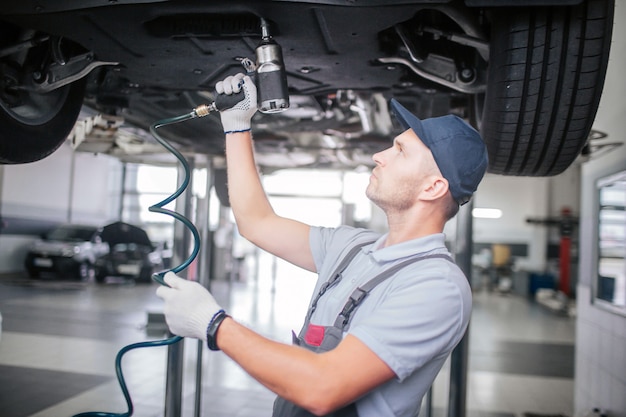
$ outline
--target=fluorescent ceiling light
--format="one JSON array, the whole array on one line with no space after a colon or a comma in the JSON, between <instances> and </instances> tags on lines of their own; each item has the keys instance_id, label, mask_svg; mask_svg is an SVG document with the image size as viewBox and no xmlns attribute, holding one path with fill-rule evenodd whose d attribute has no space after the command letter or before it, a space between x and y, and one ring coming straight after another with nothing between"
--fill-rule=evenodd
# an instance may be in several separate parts
<instances>
[{"instance_id":1,"label":"fluorescent ceiling light","mask_svg":"<svg viewBox=\"0 0 626 417\"><path fill-rule=\"evenodd\" d=\"M502 216L502 210L498 209L488 208L474 208L472 211L472 215L474 218L497 219L501 218Z\"/></svg>"}]
</instances>

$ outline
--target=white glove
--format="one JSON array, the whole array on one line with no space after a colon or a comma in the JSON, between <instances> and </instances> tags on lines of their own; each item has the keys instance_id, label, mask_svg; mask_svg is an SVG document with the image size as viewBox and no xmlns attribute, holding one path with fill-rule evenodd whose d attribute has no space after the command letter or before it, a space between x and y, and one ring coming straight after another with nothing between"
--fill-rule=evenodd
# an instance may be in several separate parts
<instances>
[{"instance_id":1,"label":"white glove","mask_svg":"<svg viewBox=\"0 0 626 417\"><path fill-rule=\"evenodd\" d=\"M238 93L243 89L245 96L243 100L237 103L234 107L220 111L221 120L225 134L226 133L249 131L251 128L251 119L257 110L257 90L255 85L249 76L239 73L234 76L230 76L223 80L217 83L215 88L217 93L229 95Z\"/></svg>"},{"instance_id":2,"label":"white glove","mask_svg":"<svg viewBox=\"0 0 626 417\"><path fill-rule=\"evenodd\" d=\"M209 291L197 282L187 280L179 277L170 271L166 273L163 279L166 284L171 287L161 286L156 290L156 295L165 301L164 312L167 325L172 333L184 337L190 337L206 341L206 331L211 320L221 309Z\"/></svg>"}]
</instances>

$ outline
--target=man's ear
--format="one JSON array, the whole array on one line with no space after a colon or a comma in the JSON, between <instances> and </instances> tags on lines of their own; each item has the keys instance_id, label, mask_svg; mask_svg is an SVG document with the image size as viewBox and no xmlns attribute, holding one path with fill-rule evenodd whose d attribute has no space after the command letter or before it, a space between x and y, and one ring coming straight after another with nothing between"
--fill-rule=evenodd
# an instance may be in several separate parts
<instances>
[{"instance_id":1,"label":"man's ear","mask_svg":"<svg viewBox=\"0 0 626 417\"><path fill-rule=\"evenodd\" d=\"M445 196L448 191L449 187L448 181L444 178L439 176L431 176L427 182L427 186L422 190L422 198L425 200L436 200Z\"/></svg>"}]
</instances>

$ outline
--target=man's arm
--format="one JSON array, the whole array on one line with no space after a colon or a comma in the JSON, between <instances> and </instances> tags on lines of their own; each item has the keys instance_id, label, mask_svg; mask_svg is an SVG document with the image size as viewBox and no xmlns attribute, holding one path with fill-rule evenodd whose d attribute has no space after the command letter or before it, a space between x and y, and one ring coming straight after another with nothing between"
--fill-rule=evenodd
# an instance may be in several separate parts
<instances>
[{"instance_id":1,"label":"man's arm","mask_svg":"<svg viewBox=\"0 0 626 417\"><path fill-rule=\"evenodd\" d=\"M371 390L395 377L395 373L371 350L356 337L349 335L344 338L336 348L328 352L318 354L299 347L275 342L265 338L237 323L230 317L222 322L217 335L217 343L220 349L235 361L248 373L266 387L281 397L317 415L325 415L356 400Z\"/></svg>"},{"instance_id":2,"label":"man's arm","mask_svg":"<svg viewBox=\"0 0 626 417\"><path fill-rule=\"evenodd\" d=\"M243 90L245 98L232 108L219 112L226 137L226 150L229 199L237 224L239 233L254 244L267 251L296 265L311 271L316 271L309 243L309 225L279 216L273 210L263 189L254 158L254 149L250 127L251 119L256 111L256 87L249 77L239 74L228 78L216 85L216 89L219 94L236 94Z\"/></svg>"},{"instance_id":3,"label":"man's arm","mask_svg":"<svg viewBox=\"0 0 626 417\"><path fill-rule=\"evenodd\" d=\"M328 352L318 354L302 348L272 341L239 324L228 316L219 325L216 336L212 336L211 342L215 344L255 379L280 396L316 414L323 415L354 401L374 388L393 378L396 374L378 356L356 337L347 335L336 348ZM163 278L167 285L158 287L156 294L165 301L164 310L166 321L172 333L185 337L192 337L207 342L207 324L224 312L213 297L199 282L188 281L168 272Z\"/></svg>"},{"instance_id":4,"label":"man's arm","mask_svg":"<svg viewBox=\"0 0 626 417\"><path fill-rule=\"evenodd\" d=\"M309 243L309 236L310 226L297 221L279 216L273 210L262 186L255 162L252 136L250 131L226 134L226 146L228 185L230 204L237 223L239 233L254 244L267 251L296 265L311 271L316 271Z\"/></svg>"}]
</instances>

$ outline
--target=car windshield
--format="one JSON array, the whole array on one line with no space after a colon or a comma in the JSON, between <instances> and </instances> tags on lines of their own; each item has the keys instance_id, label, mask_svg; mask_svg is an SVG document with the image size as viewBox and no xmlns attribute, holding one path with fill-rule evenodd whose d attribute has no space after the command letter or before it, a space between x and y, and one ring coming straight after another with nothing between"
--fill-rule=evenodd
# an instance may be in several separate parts
<instances>
[{"instance_id":1,"label":"car windshield","mask_svg":"<svg viewBox=\"0 0 626 417\"><path fill-rule=\"evenodd\" d=\"M55 229L48 233L46 237L47 240L62 241L68 242L85 241L89 241L92 237L96 230L95 228L84 227L78 226L63 226Z\"/></svg>"}]
</instances>

